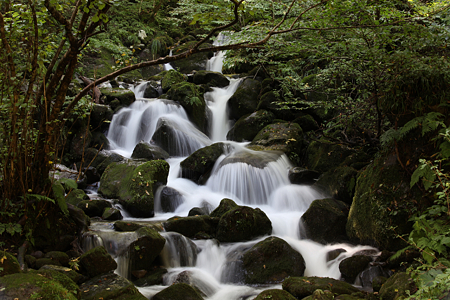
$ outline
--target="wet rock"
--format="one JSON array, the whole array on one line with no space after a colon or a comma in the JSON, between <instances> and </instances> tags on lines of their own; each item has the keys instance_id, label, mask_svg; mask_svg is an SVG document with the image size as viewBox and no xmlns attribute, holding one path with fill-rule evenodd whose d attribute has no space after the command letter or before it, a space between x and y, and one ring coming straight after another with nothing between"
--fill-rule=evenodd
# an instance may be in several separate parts
<instances>
[{"instance_id":1,"label":"wet rock","mask_svg":"<svg viewBox=\"0 0 450 300\"><path fill-rule=\"evenodd\" d=\"M179 192L177 190L166 186L161 189L160 194L160 208L162 212L174 212L178 206L184 202L184 196Z\"/></svg>"},{"instance_id":2,"label":"wet rock","mask_svg":"<svg viewBox=\"0 0 450 300\"><path fill-rule=\"evenodd\" d=\"M290 182L293 184L312 184L316 182L320 175L320 173L316 171L303 168L299 167L296 167L289 170L289 174L288 174Z\"/></svg>"},{"instance_id":3,"label":"wet rock","mask_svg":"<svg viewBox=\"0 0 450 300\"><path fill-rule=\"evenodd\" d=\"M413 294L418 290L414 282L408 274L404 272L400 272L395 274L391 277L384 283L380 289L379 294L382 300L390 300L403 299L407 297L407 291Z\"/></svg>"},{"instance_id":4,"label":"wet rock","mask_svg":"<svg viewBox=\"0 0 450 300\"><path fill-rule=\"evenodd\" d=\"M90 116L90 124L94 131L95 130L99 130L103 131L108 129L110 121L112 120L112 117L114 113L112 109L111 109L109 105L96 104L94 103Z\"/></svg>"},{"instance_id":5,"label":"wet rock","mask_svg":"<svg viewBox=\"0 0 450 300\"><path fill-rule=\"evenodd\" d=\"M187 284L183 283L177 283L172 285L158 293L153 296L152 300L202 300L203 298L196 292L194 288Z\"/></svg>"},{"instance_id":6,"label":"wet rock","mask_svg":"<svg viewBox=\"0 0 450 300\"><path fill-rule=\"evenodd\" d=\"M230 98L227 104L229 111L229 117L236 120L247 114L253 113L256 109L258 105L259 95L261 88L261 83L258 81L253 79L247 78L240 85L237 89L235 93Z\"/></svg>"},{"instance_id":7,"label":"wet rock","mask_svg":"<svg viewBox=\"0 0 450 300\"><path fill-rule=\"evenodd\" d=\"M227 135L227 140L237 141L239 142L248 141L252 141L258 133L262 129L273 121L274 117L273 113L269 112L265 110L258 110L258 111L242 116L234 125L230 130Z\"/></svg>"},{"instance_id":8,"label":"wet rock","mask_svg":"<svg viewBox=\"0 0 450 300\"><path fill-rule=\"evenodd\" d=\"M194 207L189 211L188 216L195 216L204 215L208 215L209 213L208 209L204 207Z\"/></svg>"},{"instance_id":9,"label":"wet rock","mask_svg":"<svg viewBox=\"0 0 450 300\"><path fill-rule=\"evenodd\" d=\"M343 260L339 265L339 269L345 281L351 283L352 285L355 281L355 280L359 273L360 273L368 267L369 263L373 261L371 257L363 255L354 255Z\"/></svg>"},{"instance_id":10,"label":"wet rock","mask_svg":"<svg viewBox=\"0 0 450 300\"><path fill-rule=\"evenodd\" d=\"M162 87L163 92L165 93L174 85L180 83L185 82L187 78L181 73L175 70L168 70L164 75L164 76L161 81Z\"/></svg>"},{"instance_id":11,"label":"wet rock","mask_svg":"<svg viewBox=\"0 0 450 300\"><path fill-rule=\"evenodd\" d=\"M192 276L192 272L188 271L184 271L180 273L179 273L175 280L173 284L177 284L182 283L187 284L193 288L201 297L207 297L214 294L215 290L211 285L206 282L204 282L200 279L199 278L195 278Z\"/></svg>"},{"instance_id":12,"label":"wet rock","mask_svg":"<svg viewBox=\"0 0 450 300\"><path fill-rule=\"evenodd\" d=\"M107 220L112 221L119 220L123 219L123 217L120 210L116 208L110 207L112 208L105 208L103 213L101 217L102 217L103 220Z\"/></svg>"},{"instance_id":13,"label":"wet rock","mask_svg":"<svg viewBox=\"0 0 450 300\"><path fill-rule=\"evenodd\" d=\"M196 151L180 163L182 175L183 178L189 179L197 183L204 182L208 179L210 171L211 171L216 161L225 151L226 146L222 143L216 143L202 148Z\"/></svg>"},{"instance_id":14,"label":"wet rock","mask_svg":"<svg viewBox=\"0 0 450 300\"><path fill-rule=\"evenodd\" d=\"M223 198L225 199L222 199L218 207L211 212L210 216L212 217L216 217L220 218L221 217L227 212L230 210L235 208L239 206L232 200L227 198Z\"/></svg>"},{"instance_id":15,"label":"wet rock","mask_svg":"<svg viewBox=\"0 0 450 300\"><path fill-rule=\"evenodd\" d=\"M195 266L197 259L197 255L199 251L198 247L192 240L185 236L175 232L167 232L165 235L166 240L166 244L165 249L161 256L165 266L175 267L184 266Z\"/></svg>"},{"instance_id":16,"label":"wet rock","mask_svg":"<svg viewBox=\"0 0 450 300\"><path fill-rule=\"evenodd\" d=\"M121 88L100 88L101 92L104 97L106 105L107 104L108 104L114 100L116 100L116 99L120 101L121 106L128 106L130 105L136 100L134 92L130 90Z\"/></svg>"},{"instance_id":17,"label":"wet rock","mask_svg":"<svg viewBox=\"0 0 450 300\"><path fill-rule=\"evenodd\" d=\"M169 158L169 154L163 149L160 147L155 145L151 145L150 143L141 141L141 142L136 145L134 149L131 157L135 159L139 159L140 158L148 160L156 160L161 159L165 160L165 159Z\"/></svg>"},{"instance_id":18,"label":"wet rock","mask_svg":"<svg viewBox=\"0 0 450 300\"><path fill-rule=\"evenodd\" d=\"M341 144L337 144L324 140L320 141L312 141L309 145L306 152L306 167L309 169L315 170L323 173L335 168L342 163L345 159L347 157L355 152L355 150L351 149L346 146Z\"/></svg>"},{"instance_id":19,"label":"wet rock","mask_svg":"<svg viewBox=\"0 0 450 300\"><path fill-rule=\"evenodd\" d=\"M80 285L80 289L82 294L82 299L91 300L97 299L126 300L146 300L147 298L142 295L133 284L128 280L116 274L111 272L111 273L100 275L93 278Z\"/></svg>"},{"instance_id":20,"label":"wet rock","mask_svg":"<svg viewBox=\"0 0 450 300\"><path fill-rule=\"evenodd\" d=\"M114 224L114 228L116 231L125 232L135 231L140 228L144 226L136 223L124 221L116 221Z\"/></svg>"},{"instance_id":21,"label":"wet rock","mask_svg":"<svg viewBox=\"0 0 450 300\"><path fill-rule=\"evenodd\" d=\"M69 192L65 199L67 204L68 203L69 203L76 206L77 205L81 202L87 200L89 200L89 197L83 190L79 189L75 189Z\"/></svg>"},{"instance_id":22,"label":"wet rock","mask_svg":"<svg viewBox=\"0 0 450 300\"><path fill-rule=\"evenodd\" d=\"M314 185L316 187L332 197L338 200L340 200L350 205L352 204L356 183L357 170L353 168L343 165L341 165L336 168L331 169L323 174Z\"/></svg>"},{"instance_id":23,"label":"wet rock","mask_svg":"<svg viewBox=\"0 0 450 300\"><path fill-rule=\"evenodd\" d=\"M153 81L154 82L148 82L145 88L145 90L143 96L145 98L158 98L160 94L159 90L158 89L158 85L157 83Z\"/></svg>"},{"instance_id":24,"label":"wet rock","mask_svg":"<svg viewBox=\"0 0 450 300\"><path fill-rule=\"evenodd\" d=\"M302 299L313 294L317 289L324 290L328 290L335 294L339 295L346 294L350 295L351 294L359 291L357 288L348 283L337 280L331 278L321 277L290 277L285 280L282 285L283 290L288 292L298 299Z\"/></svg>"},{"instance_id":25,"label":"wet rock","mask_svg":"<svg viewBox=\"0 0 450 300\"><path fill-rule=\"evenodd\" d=\"M96 167L99 174L102 175L103 175L104 172L109 165L114 162L119 162L124 161L125 158L122 156L118 154L114 153L110 153L106 159L104 160Z\"/></svg>"},{"instance_id":26,"label":"wet rock","mask_svg":"<svg viewBox=\"0 0 450 300\"><path fill-rule=\"evenodd\" d=\"M92 217L101 217L103 213L106 208L111 208L112 204L106 200L102 200L98 199L100 200L84 200L78 203L77 207L83 210L87 216Z\"/></svg>"},{"instance_id":27,"label":"wet rock","mask_svg":"<svg viewBox=\"0 0 450 300\"><path fill-rule=\"evenodd\" d=\"M101 177L99 192L106 197L112 199L118 199L125 209L134 217L154 217L154 194L159 186L166 185L169 168L168 162L161 160L153 160L144 163L138 162L113 163L109 165L107 169Z\"/></svg>"},{"instance_id":28,"label":"wet rock","mask_svg":"<svg viewBox=\"0 0 450 300\"><path fill-rule=\"evenodd\" d=\"M163 268L156 268L149 271L146 271L146 274L142 277L138 279L133 282L136 286L140 287L158 285L162 285L163 283L163 276L167 273L167 269Z\"/></svg>"},{"instance_id":29,"label":"wet rock","mask_svg":"<svg viewBox=\"0 0 450 300\"><path fill-rule=\"evenodd\" d=\"M145 270L151 270L153 262L163 249L165 243L165 239L155 230L147 227L142 227L136 231L139 237L136 241L132 242L128 248L130 268L131 271L144 269Z\"/></svg>"},{"instance_id":30,"label":"wet rock","mask_svg":"<svg viewBox=\"0 0 450 300\"><path fill-rule=\"evenodd\" d=\"M77 233L80 234L83 232L87 231L88 228L90 224L90 220L89 216L86 215L83 210L73 205L69 204L67 204L68 209L70 217L74 222L77 229Z\"/></svg>"},{"instance_id":31,"label":"wet rock","mask_svg":"<svg viewBox=\"0 0 450 300\"><path fill-rule=\"evenodd\" d=\"M226 212L220 219L217 229L217 239L222 242L238 242L251 240L257 237L271 234L272 230L271 222L264 212L257 208L254 209L246 206L240 206Z\"/></svg>"},{"instance_id":32,"label":"wet rock","mask_svg":"<svg viewBox=\"0 0 450 300\"><path fill-rule=\"evenodd\" d=\"M329 262L337 258L341 253L345 253L347 251L344 249L335 249L328 252L326 257L326 261Z\"/></svg>"},{"instance_id":33,"label":"wet rock","mask_svg":"<svg viewBox=\"0 0 450 300\"><path fill-rule=\"evenodd\" d=\"M61 266L68 267L69 265L69 257L66 253L59 251L49 251L51 252L47 252L44 257L47 258L49 258L60 263Z\"/></svg>"},{"instance_id":34,"label":"wet rock","mask_svg":"<svg viewBox=\"0 0 450 300\"><path fill-rule=\"evenodd\" d=\"M166 231L172 231L177 232L185 236L191 238L196 238L199 234L204 233L211 236L215 236L218 220L217 218L212 218L204 214L203 216L177 217L170 218L170 219L163 223L164 227Z\"/></svg>"},{"instance_id":35,"label":"wet rock","mask_svg":"<svg viewBox=\"0 0 450 300\"><path fill-rule=\"evenodd\" d=\"M344 202L330 198L326 199L322 199L314 200L306 212L301 217L302 224L306 231L307 237L317 242L325 244L330 243L336 243L348 241L346 234L346 225L349 208Z\"/></svg>"},{"instance_id":36,"label":"wet rock","mask_svg":"<svg viewBox=\"0 0 450 300\"><path fill-rule=\"evenodd\" d=\"M88 184L92 184L98 182L100 179L100 175L97 171L97 169L91 166L86 169L83 170L83 171L86 176L87 181L85 182Z\"/></svg>"},{"instance_id":37,"label":"wet rock","mask_svg":"<svg viewBox=\"0 0 450 300\"><path fill-rule=\"evenodd\" d=\"M202 84L206 84L211 87L221 87L219 88L225 87L229 85L229 81L227 77L225 77L222 73L210 71L206 71L202 70L202 71L195 72L193 78L193 83L198 85Z\"/></svg>"},{"instance_id":38,"label":"wet rock","mask_svg":"<svg viewBox=\"0 0 450 300\"><path fill-rule=\"evenodd\" d=\"M294 297L289 293L283 290L276 289L272 289L270 290L266 290L260 293L254 300L268 300L266 299L275 300L296 300L296 298Z\"/></svg>"},{"instance_id":39,"label":"wet rock","mask_svg":"<svg viewBox=\"0 0 450 300\"><path fill-rule=\"evenodd\" d=\"M358 277L357 278L358 285L359 285L365 288L371 288L373 287L373 283L376 278L385 278L385 279L391 275L392 271L388 270L388 271L384 270L380 265L376 265L374 266L370 266L360 273ZM382 283L379 285L377 290L374 289L376 289L377 281L375 281L375 286L373 291L378 292L381 287Z\"/></svg>"},{"instance_id":40,"label":"wet rock","mask_svg":"<svg viewBox=\"0 0 450 300\"><path fill-rule=\"evenodd\" d=\"M21 271L19 263L16 257L10 253L8 252L3 252L2 255L3 259L1 260L0 261L0 276L10 275L11 274L20 273Z\"/></svg>"},{"instance_id":41,"label":"wet rock","mask_svg":"<svg viewBox=\"0 0 450 300\"><path fill-rule=\"evenodd\" d=\"M276 237L269 237L253 246L253 247L244 254L243 259L243 266L245 273L245 282L248 284L269 284L282 282L286 277L293 276L302 276L305 269L305 263L301 254L294 250L288 243L281 239Z\"/></svg>"},{"instance_id":42,"label":"wet rock","mask_svg":"<svg viewBox=\"0 0 450 300\"><path fill-rule=\"evenodd\" d=\"M85 253L79 258L80 270L81 273L86 275L91 278L114 270L117 268L117 264L115 260L111 257L103 246L99 246L101 247L96 247L90 250Z\"/></svg>"}]
</instances>

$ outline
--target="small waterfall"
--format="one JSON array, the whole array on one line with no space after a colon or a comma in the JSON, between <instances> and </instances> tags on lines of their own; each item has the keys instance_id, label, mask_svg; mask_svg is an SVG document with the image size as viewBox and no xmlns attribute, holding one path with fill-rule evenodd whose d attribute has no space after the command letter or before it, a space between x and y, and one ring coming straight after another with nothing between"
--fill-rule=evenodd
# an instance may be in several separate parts
<instances>
[{"instance_id":1,"label":"small waterfall","mask_svg":"<svg viewBox=\"0 0 450 300\"><path fill-rule=\"evenodd\" d=\"M164 248L161 254L163 262L165 267L170 268L176 268L184 266L191 267L195 265L197 258L197 254L198 250L196 245L188 238L180 234L173 232L168 232L162 234L166 241Z\"/></svg>"},{"instance_id":2,"label":"small waterfall","mask_svg":"<svg viewBox=\"0 0 450 300\"><path fill-rule=\"evenodd\" d=\"M166 63L165 65L164 63L164 70L169 71L167 70L172 70L174 69L171 65L170 63ZM174 55L172 53L172 49L170 49L169 56L170 56Z\"/></svg>"},{"instance_id":3,"label":"small waterfall","mask_svg":"<svg viewBox=\"0 0 450 300\"><path fill-rule=\"evenodd\" d=\"M224 51L220 51L215 53L213 57L209 60L208 60L206 68L209 71L219 72L222 73L223 63L223 61L225 53ZM225 44L229 40L226 36L226 35L221 32L220 32L216 39L213 43L214 46L220 46Z\"/></svg>"}]
</instances>

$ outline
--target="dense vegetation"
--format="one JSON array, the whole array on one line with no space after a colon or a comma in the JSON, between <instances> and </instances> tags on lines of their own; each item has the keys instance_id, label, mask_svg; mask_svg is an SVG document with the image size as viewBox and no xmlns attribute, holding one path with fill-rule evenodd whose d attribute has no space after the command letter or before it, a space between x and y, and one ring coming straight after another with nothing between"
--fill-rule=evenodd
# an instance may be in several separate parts
<instances>
[{"instance_id":1,"label":"dense vegetation","mask_svg":"<svg viewBox=\"0 0 450 300\"><path fill-rule=\"evenodd\" d=\"M87 74L90 65L79 63L108 51L115 63L94 77L102 77L97 84L138 69L175 60L202 50L195 42L192 50L176 56L159 59L168 55L169 49L193 41L209 41L222 30L226 29L230 45L219 48L227 50L225 68L229 72L247 72L253 75L262 74L271 80L279 109L297 110L320 109L326 114L332 114L315 134L315 139L324 136L336 143L376 149L394 149L401 166L411 175L411 185L419 185L429 205L417 208L417 212L412 216L413 230L409 236L400 237L422 252L421 265L413 269L424 297L431 297L449 289L450 276L448 256L450 249L450 180L449 176L450 138L449 120L450 70L449 54L450 18L448 1L285 1L217 1L195 0L123 1L3 1L0 10L0 90L1 123L0 132L1 182L0 233L8 238L3 247L31 238L36 224L64 208L64 199L52 190L52 182L46 177L53 163L61 159L63 146L68 133L67 125L78 119L87 118L91 100L86 96L89 88L69 90L75 73ZM400 143L410 143L412 136L421 136L423 148L403 153Z\"/></svg>"}]
</instances>

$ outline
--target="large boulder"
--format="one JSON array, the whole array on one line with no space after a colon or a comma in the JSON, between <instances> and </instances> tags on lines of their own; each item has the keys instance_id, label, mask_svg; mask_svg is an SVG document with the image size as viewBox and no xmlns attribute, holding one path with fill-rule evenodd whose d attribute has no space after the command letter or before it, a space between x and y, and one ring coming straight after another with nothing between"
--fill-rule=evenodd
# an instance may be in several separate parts
<instances>
[{"instance_id":1,"label":"large boulder","mask_svg":"<svg viewBox=\"0 0 450 300\"><path fill-rule=\"evenodd\" d=\"M90 278L115 270L117 267L117 263L106 250L103 246L99 246L92 249L83 254L79 259L80 269L81 273L90 277Z\"/></svg>"},{"instance_id":2,"label":"large boulder","mask_svg":"<svg viewBox=\"0 0 450 300\"><path fill-rule=\"evenodd\" d=\"M145 142L141 142L136 145L134 149L131 157L135 159L139 159L154 160L162 159L164 160L168 158L169 158L169 154L163 149L161 147L154 145L149 144L151 143Z\"/></svg>"},{"instance_id":3,"label":"large boulder","mask_svg":"<svg viewBox=\"0 0 450 300\"><path fill-rule=\"evenodd\" d=\"M229 81L227 77L225 77L222 73L210 71L206 71L202 70L195 73L193 77L193 83L198 85L202 84L206 84L211 87L221 87L219 88L225 87L229 85Z\"/></svg>"},{"instance_id":4,"label":"large boulder","mask_svg":"<svg viewBox=\"0 0 450 300\"><path fill-rule=\"evenodd\" d=\"M394 250L395 251L406 247L406 243L399 239L397 235L409 234L412 225L408 222L411 212L416 211L422 200L422 192L415 186L410 189L410 175L401 166L398 162L396 153L394 151L378 155L370 165L358 173L355 194L349 213L346 230L349 237L358 243L366 244L370 243L375 245L382 249ZM396 227L395 232L389 228ZM391 215L394 211L396 215Z\"/></svg>"},{"instance_id":5,"label":"large boulder","mask_svg":"<svg viewBox=\"0 0 450 300\"><path fill-rule=\"evenodd\" d=\"M252 141L258 133L262 129L273 121L274 117L273 113L269 112L265 110L258 110L258 111L242 116L234 125L230 130L227 135L227 140L231 140L240 142L247 141Z\"/></svg>"},{"instance_id":6,"label":"large boulder","mask_svg":"<svg viewBox=\"0 0 450 300\"><path fill-rule=\"evenodd\" d=\"M238 242L251 240L258 237L271 234L272 230L272 225L270 220L265 213L258 208L253 209L253 208L245 206L240 206L226 212L220 219L217 229L217 239L222 242Z\"/></svg>"},{"instance_id":7,"label":"large boulder","mask_svg":"<svg viewBox=\"0 0 450 300\"><path fill-rule=\"evenodd\" d=\"M291 183L294 184L311 184L316 182L320 175L320 173L316 171L307 169L299 167L295 167L289 170L289 172L288 177Z\"/></svg>"},{"instance_id":8,"label":"large boulder","mask_svg":"<svg viewBox=\"0 0 450 300\"><path fill-rule=\"evenodd\" d=\"M99 192L109 199L117 199L130 214L135 217L154 217L154 194L159 186L166 184L169 170L169 166L167 162L162 160L153 160L144 163L140 162L122 162L110 164L104 173L101 178Z\"/></svg>"},{"instance_id":9,"label":"large boulder","mask_svg":"<svg viewBox=\"0 0 450 300\"><path fill-rule=\"evenodd\" d=\"M318 171L322 173L326 172L338 166L344 161L346 157L356 152L345 145L333 143L325 140L320 141L312 141L308 146L306 153L306 168Z\"/></svg>"},{"instance_id":10,"label":"large boulder","mask_svg":"<svg viewBox=\"0 0 450 300\"><path fill-rule=\"evenodd\" d=\"M91 127L95 130L99 130L103 131L108 129L110 121L112 120L112 117L114 113L110 107L109 105L95 104L94 103L90 116L90 123Z\"/></svg>"},{"instance_id":11,"label":"large boulder","mask_svg":"<svg viewBox=\"0 0 450 300\"><path fill-rule=\"evenodd\" d=\"M305 263L301 254L294 250L288 243L281 239L276 237L269 237L253 246L253 247L244 254L243 259L244 276L246 284L270 284L282 282L286 277L293 276L303 276L305 268Z\"/></svg>"},{"instance_id":12,"label":"large boulder","mask_svg":"<svg viewBox=\"0 0 450 300\"><path fill-rule=\"evenodd\" d=\"M128 280L116 274L111 272L112 273L103 274L95 277L87 281L80 285L80 287L83 296L82 299L89 300L105 299L116 300L146 300L147 298L140 293L134 285Z\"/></svg>"},{"instance_id":13,"label":"large boulder","mask_svg":"<svg viewBox=\"0 0 450 300\"><path fill-rule=\"evenodd\" d=\"M355 255L345 259L341 261L339 265L339 269L345 281L353 284L358 275L359 274L366 269L373 260L370 256L364 255Z\"/></svg>"},{"instance_id":14,"label":"large boulder","mask_svg":"<svg viewBox=\"0 0 450 300\"><path fill-rule=\"evenodd\" d=\"M6 252L3 252L2 255L3 255L1 260L0 261L0 276L10 275L11 274L20 273L21 269L18 261L16 257L10 253Z\"/></svg>"},{"instance_id":15,"label":"large boulder","mask_svg":"<svg viewBox=\"0 0 450 300\"><path fill-rule=\"evenodd\" d=\"M222 199L218 207L211 212L210 215L212 217L216 217L220 218L221 217L227 212L232 209L237 208L238 206L234 201L230 199L225 198L223 199Z\"/></svg>"},{"instance_id":16,"label":"large boulder","mask_svg":"<svg viewBox=\"0 0 450 300\"><path fill-rule=\"evenodd\" d=\"M351 167L343 165L338 166L338 167L331 169L323 174L314 185L316 187L323 192L328 195L344 202L351 205L353 199L356 183L357 170Z\"/></svg>"},{"instance_id":17,"label":"large boulder","mask_svg":"<svg viewBox=\"0 0 450 300\"><path fill-rule=\"evenodd\" d=\"M189 285L185 283L176 283L161 291L156 294L152 297L152 300L203 300L203 298L196 292L194 288Z\"/></svg>"},{"instance_id":18,"label":"large boulder","mask_svg":"<svg viewBox=\"0 0 450 300\"><path fill-rule=\"evenodd\" d=\"M160 204L159 202L159 207L157 207L157 203L155 203L155 210L165 212L174 212L178 206L184 202L184 196L178 191L177 190L170 187L165 186L160 189L159 194Z\"/></svg>"},{"instance_id":19,"label":"large boulder","mask_svg":"<svg viewBox=\"0 0 450 300\"><path fill-rule=\"evenodd\" d=\"M381 299L386 300L397 300L404 299L408 296L408 292L412 294L416 292L417 288L414 282L408 274L404 272L400 272L395 274L386 281L382 286L379 292Z\"/></svg>"},{"instance_id":20,"label":"large boulder","mask_svg":"<svg viewBox=\"0 0 450 300\"><path fill-rule=\"evenodd\" d=\"M173 85L186 81L186 76L179 72L175 70L168 70L164 75L164 76L161 81L162 88L163 92L167 92Z\"/></svg>"},{"instance_id":21,"label":"large boulder","mask_svg":"<svg viewBox=\"0 0 450 300\"><path fill-rule=\"evenodd\" d=\"M230 98L227 103L229 110L229 117L236 120L247 114L253 113L256 109L258 104L259 96L261 88L261 83L258 81L253 79L247 78L240 85L237 89L235 93Z\"/></svg>"},{"instance_id":22,"label":"large boulder","mask_svg":"<svg viewBox=\"0 0 450 300\"><path fill-rule=\"evenodd\" d=\"M346 225L349 208L348 205L341 201L330 198L326 199L322 199L314 200L306 212L301 216L301 225L306 231L307 237L317 242L325 244L332 243L336 243L348 241L346 234Z\"/></svg>"},{"instance_id":23,"label":"large boulder","mask_svg":"<svg viewBox=\"0 0 450 300\"><path fill-rule=\"evenodd\" d=\"M133 273L134 270L151 270L155 259L160 253L162 250L166 241L156 230L146 227L142 227L136 231L139 238L135 241L130 244L128 248L129 259L130 269Z\"/></svg>"},{"instance_id":24,"label":"large boulder","mask_svg":"<svg viewBox=\"0 0 450 300\"><path fill-rule=\"evenodd\" d=\"M202 216L176 217L171 218L164 223L164 227L166 231L170 231L177 232L187 237L192 238L198 238L202 237L215 236L218 222L218 218L212 218L206 215L200 215Z\"/></svg>"},{"instance_id":25,"label":"large boulder","mask_svg":"<svg viewBox=\"0 0 450 300\"><path fill-rule=\"evenodd\" d=\"M134 92L130 90L121 88L104 88L100 89L102 94L103 94L105 101L106 104L108 104L114 100L119 100L121 106L128 106L132 104L136 100Z\"/></svg>"},{"instance_id":26,"label":"large boulder","mask_svg":"<svg viewBox=\"0 0 450 300\"><path fill-rule=\"evenodd\" d=\"M348 283L330 278L323 277L290 277L285 280L282 285L283 290L288 292L298 299L302 299L313 294L317 289L324 290L328 290L337 295L347 294L349 295L359 292L357 288Z\"/></svg>"},{"instance_id":27,"label":"large boulder","mask_svg":"<svg viewBox=\"0 0 450 300\"><path fill-rule=\"evenodd\" d=\"M183 82L172 85L170 89L167 93L167 97L172 100L179 102L183 108L184 108L190 119L202 132L206 132L208 125L206 106L206 103L202 94L198 86L194 84L186 82Z\"/></svg>"},{"instance_id":28,"label":"large boulder","mask_svg":"<svg viewBox=\"0 0 450 300\"><path fill-rule=\"evenodd\" d=\"M180 163L181 171L181 177L189 179L197 183L205 183L209 177L211 171L216 161L225 151L225 144L221 143L216 143L202 148L196 151Z\"/></svg>"}]
</instances>

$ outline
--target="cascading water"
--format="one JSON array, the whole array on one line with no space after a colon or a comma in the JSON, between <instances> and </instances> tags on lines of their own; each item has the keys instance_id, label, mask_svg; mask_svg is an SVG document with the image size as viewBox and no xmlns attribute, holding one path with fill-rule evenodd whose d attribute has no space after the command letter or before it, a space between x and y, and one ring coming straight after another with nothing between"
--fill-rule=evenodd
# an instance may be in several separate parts
<instances>
[{"instance_id":1,"label":"cascading water","mask_svg":"<svg viewBox=\"0 0 450 300\"><path fill-rule=\"evenodd\" d=\"M224 55L225 55L224 51L220 51L214 54L214 55L207 63L206 69L210 71L218 72L222 73ZM221 32L213 43L214 46L220 46L225 44L228 40L228 39L225 34Z\"/></svg>"},{"instance_id":2,"label":"cascading water","mask_svg":"<svg viewBox=\"0 0 450 300\"><path fill-rule=\"evenodd\" d=\"M311 187L289 184L288 171L292 166L284 153L253 151L245 148L245 144L224 141L226 134L229 129L226 114L226 103L239 85L239 80L231 80L230 85L224 89L215 88L204 96L213 112L213 120L211 125L211 140L203 134L190 123L184 109L171 100L145 99L136 101L130 107L121 109L112 120L108 136L112 150L130 158L133 148L141 141L152 142L159 123L165 123L182 136L177 143L180 148L189 149L185 152L177 150L168 161L170 165L167 187L174 189L179 193L180 203L173 213L162 213L159 195L155 199L155 217L149 220L139 220L149 222L162 221L174 216L187 216L190 209L194 207L207 207L214 210L223 198L231 198L239 205L245 205L263 210L272 222L272 235L282 238L301 254L305 260L306 266L305 275L328 277L340 279L339 262L358 251L373 248L365 246L355 247L343 244L325 246L299 237L304 236L300 231L299 220L313 200L325 197ZM146 296L150 297L175 282L190 282L200 289L207 300L224 299L250 299L268 287L256 288L241 285L242 277L238 256L263 239L238 243L219 244L213 240L191 240L177 233L165 232L166 244L161 256L163 265L169 270L162 286L142 287L138 289ZM217 160L209 178L205 185L198 185L191 181L180 177L180 162L188 155L198 148L211 144L211 141L222 141L228 145L224 155ZM126 253L122 251L136 237L131 234L113 233L110 228L102 231L100 237L90 236L87 248L102 244L117 258L119 265L117 272L126 277L130 276ZM336 249L346 250L331 261L327 261L327 253ZM134 88L137 98L142 98L142 85ZM271 288L281 288L278 284Z\"/></svg>"}]
</instances>

